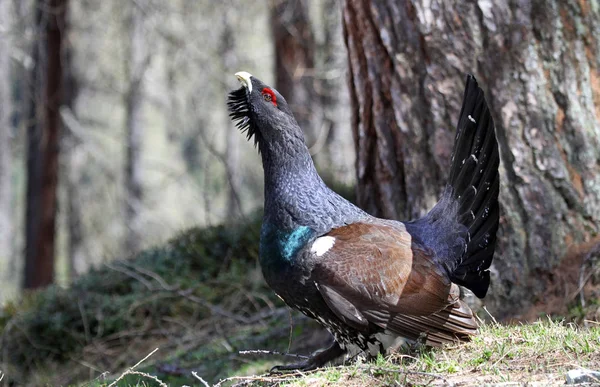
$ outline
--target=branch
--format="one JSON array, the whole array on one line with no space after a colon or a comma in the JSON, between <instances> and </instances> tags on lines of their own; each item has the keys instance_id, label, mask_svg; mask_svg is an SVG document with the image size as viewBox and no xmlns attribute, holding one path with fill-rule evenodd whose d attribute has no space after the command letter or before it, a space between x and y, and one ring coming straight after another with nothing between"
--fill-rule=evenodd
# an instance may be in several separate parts
<instances>
[{"instance_id":1,"label":"branch","mask_svg":"<svg viewBox=\"0 0 600 387\"><path fill-rule=\"evenodd\" d=\"M308 356L300 355L287 352L283 352L266 350L243 350L238 352L239 354L244 355L261 354L272 355L276 355L290 357L295 358L306 359L310 358Z\"/></svg>"},{"instance_id":2,"label":"branch","mask_svg":"<svg viewBox=\"0 0 600 387\"><path fill-rule=\"evenodd\" d=\"M311 156L318 154L323 148L326 143L328 137L330 132L333 125L332 123L323 122L317 138L315 142L309 149Z\"/></svg>"},{"instance_id":3,"label":"branch","mask_svg":"<svg viewBox=\"0 0 600 387\"><path fill-rule=\"evenodd\" d=\"M159 348L155 348L154 350L134 365L124 372L114 381L107 387L112 387L116 386L119 381L129 374L135 374L150 378L156 381L162 387L168 387L167 385L156 377L142 372L134 371L134 369L146 360L156 352L157 352Z\"/></svg>"},{"instance_id":4,"label":"branch","mask_svg":"<svg viewBox=\"0 0 600 387\"><path fill-rule=\"evenodd\" d=\"M210 387L210 385L201 377L194 371L191 371L192 375L197 379L206 387Z\"/></svg>"},{"instance_id":5,"label":"branch","mask_svg":"<svg viewBox=\"0 0 600 387\"><path fill-rule=\"evenodd\" d=\"M279 385L285 382L294 380L294 379L326 370L344 369L344 366L338 366L336 367L318 368L318 369L307 371L301 371L297 370L283 375L273 375L269 374L249 376L234 376L223 379L218 382L214 387L221 387L224 383L238 381L240 382L232 386L241 386L249 384L252 382L262 382L270 385L275 384ZM374 372L424 376L440 380L447 386L452 386L454 385L442 376L437 374L419 371L415 371L365 365L357 365L356 368L360 370L373 373Z\"/></svg>"},{"instance_id":6,"label":"branch","mask_svg":"<svg viewBox=\"0 0 600 387\"><path fill-rule=\"evenodd\" d=\"M229 312L226 310L203 299L192 294L193 289L180 289L176 286L170 285L160 276L156 273L136 266L131 264L127 265L137 271L137 273L119 265L114 265L107 263L105 265L113 270L118 271L137 280L141 283L151 292L162 290L179 295L210 310L213 315L217 315L231 319L242 324L247 324L251 322L249 318ZM156 281L160 286L160 288L156 288L151 282L142 277L142 275L146 275Z\"/></svg>"},{"instance_id":7,"label":"branch","mask_svg":"<svg viewBox=\"0 0 600 387\"><path fill-rule=\"evenodd\" d=\"M72 110L67 105L62 105L59 109L59 113L63 124L78 141L86 152L99 166L104 174L108 176L112 179L117 180L117 176L112 172L111 167L106 160L106 151L102 149L102 146L97 147L96 141L94 141L89 134L90 130L86 130L76 117Z\"/></svg>"}]
</instances>

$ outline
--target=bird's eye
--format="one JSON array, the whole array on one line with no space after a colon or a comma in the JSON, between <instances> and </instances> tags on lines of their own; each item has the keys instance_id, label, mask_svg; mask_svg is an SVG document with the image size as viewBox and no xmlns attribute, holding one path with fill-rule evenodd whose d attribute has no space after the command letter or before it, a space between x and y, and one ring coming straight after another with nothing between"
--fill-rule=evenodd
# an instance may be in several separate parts
<instances>
[{"instance_id":1,"label":"bird's eye","mask_svg":"<svg viewBox=\"0 0 600 387\"><path fill-rule=\"evenodd\" d=\"M270 102L275 106L277 106L277 101L275 93L270 89L268 88L264 88L261 93L265 101Z\"/></svg>"}]
</instances>

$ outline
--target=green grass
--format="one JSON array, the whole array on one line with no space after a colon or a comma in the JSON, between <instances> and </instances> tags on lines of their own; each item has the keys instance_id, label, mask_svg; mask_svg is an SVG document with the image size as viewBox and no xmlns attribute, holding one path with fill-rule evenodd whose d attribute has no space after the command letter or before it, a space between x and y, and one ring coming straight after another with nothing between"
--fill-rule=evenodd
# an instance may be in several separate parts
<instances>
[{"instance_id":1,"label":"green grass","mask_svg":"<svg viewBox=\"0 0 600 387\"><path fill-rule=\"evenodd\" d=\"M580 367L600 370L600 326L596 324L587 329L546 319L530 324L512 325L486 324L481 327L480 334L469 343L453 345L440 349L425 349L415 354L395 354L385 358L381 356L370 362L358 361L353 364L327 368L311 372L286 375L264 375L247 379L237 378L229 382L254 381L249 385L279 385L292 387L309 386L369 386L392 385L455 385L474 386L514 382L516 385L533 382L543 385L557 385L564 384L566 371Z\"/></svg>"},{"instance_id":2,"label":"green grass","mask_svg":"<svg viewBox=\"0 0 600 387\"><path fill-rule=\"evenodd\" d=\"M538 385L563 385L567 371L576 368L600 369L600 325L595 324L586 329L545 318L532 324L507 325L493 324L482 324L480 334L468 343L454 345L439 349L426 348L411 354L394 354L387 357L380 356L368 362L360 358L347 365L333 366L309 372L298 372L279 375L261 373L275 364L269 360L257 360L232 370L230 377L221 379L221 387L234 385L303 387L330 386L370 387L385 385L408 385L412 386L443 385L477 386L490 385L538 383ZM153 380L135 375L127 375L118 386L151 386L160 385ZM192 375L181 378L177 384L200 385ZM92 384L107 387L110 382Z\"/></svg>"}]
</instances>

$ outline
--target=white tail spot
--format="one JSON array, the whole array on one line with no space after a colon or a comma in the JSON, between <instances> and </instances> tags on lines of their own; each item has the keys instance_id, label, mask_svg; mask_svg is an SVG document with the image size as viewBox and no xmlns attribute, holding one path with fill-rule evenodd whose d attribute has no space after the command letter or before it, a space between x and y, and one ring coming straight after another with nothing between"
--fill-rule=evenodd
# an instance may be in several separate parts
<instances>
[{"instance_id":1,"label":"white tail spot","mask_svg":"<svg viewBox=\"0 0 600 387\"><path fill-rule=\"evenodd\" d=\"M470 115L468 115L468 118L471 122L476 123L476 120Z\"/></svg>"},{"instance_id":2,"label":"white tail spot","mask_svg":"<svg viewBox=\"0 0 600 387\"><path fill-rule=\"evenodd\" d=\"M331 249L335 243L335 238L330 236L324 236L316 239L312 245L310 251L318 256L321 256Z\"/></svg>"}]
</instances>

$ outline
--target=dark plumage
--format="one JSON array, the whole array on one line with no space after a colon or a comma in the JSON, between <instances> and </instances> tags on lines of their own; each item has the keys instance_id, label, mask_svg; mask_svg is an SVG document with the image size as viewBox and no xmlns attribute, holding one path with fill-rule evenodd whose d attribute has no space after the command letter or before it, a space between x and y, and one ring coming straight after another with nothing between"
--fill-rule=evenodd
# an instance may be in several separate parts
<instances>
[{"instance_id":1,"label":"dark plumage","mask_svg":"<svg viewBox=\"0 0 600 387\"><path fill-rule=\"evenodd\" d=\"M335 336L335 344L301 364L279 367L309 369L320 366L345 352L348 345L356 345L362 349L386 349L381 338L401 336L412 340L421 339L429 346L466 339L477 332L477 324L469 307L459 299L459 285L469 288L479 297L484 297L489 286L489 269L493 256L498 225L499 158L493 122L482 92L473 76L468 76L458 125L448 184L438 204L423 218L409 222L380 219L369 215L328 188L317 173L305 143L303 134L284 99L278 92L246 72L235 74L244 86L231 93L228 102L231 116L256 144L262 157L265 177L265 205L260 247L260 262L266 282L290 306L317 320Z\"/></svg>"}]
</instances>

